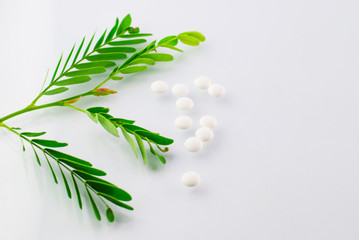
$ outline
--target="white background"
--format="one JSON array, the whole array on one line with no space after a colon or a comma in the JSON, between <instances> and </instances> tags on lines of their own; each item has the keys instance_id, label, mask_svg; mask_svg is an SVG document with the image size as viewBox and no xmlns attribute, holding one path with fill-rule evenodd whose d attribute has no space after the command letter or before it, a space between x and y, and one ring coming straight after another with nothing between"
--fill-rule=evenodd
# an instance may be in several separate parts
<instances>
[{"instance_id":1,"label":"white background","mask_svg":"<svg viewBox=\"0 0 359 240\"><path fill-rule=\"evenodd\" d=\"M175 62L159 64L150 70L107 85L120 93L108 97L85 99L78 103L78 107L109 106L113 115L136 120L139 125L175 139L175 143L167 155L168 165L162 166L153 158L148 166L136 159L125 141L113 137L80 113L67 109L49 109L27 114L8 121L9 125L29 131L48 131L48 137L71 144L66 151L87 160L108 173L106 179L129 191L134 198L131 204L136 210L132 212L116 208L116 223L97 222L87 200L82 211L78 208L76 199L68 200L63 184L55 185L47 166L38 167L31 152L22 153L19 140L3 128L0 132L0 240L23 239L71 239L182 240L207 239L250 240L359 239L359 201L358 180L359 134L358 93L359 81L359 1L312 0L288 1L283 0L209 1L166 1L162 0L142 1L8 1L0 0L0 62L1 76L0 115L5 115L25 106L38 92L48 67L53 69L62 51L68 52L75 41L79 43L84 35L89 36L97 29L99 33L114 23L115 18L131 12L134 26L140 26L142 31L154 33L154 39L190 30L199 30L206 35L207 41L198 48L183 46L184 54L175 53ZM171 85L180 81L189 85L196 107L188 113L195 121L193 128L187 131L175 129L172 121L181 114L175 107L176 98L169 93L160 96L149 92L150 83L159 79L165 80ZM199 117L208 114L217 117L219 123L215 131L215 139L204 147L203 151L195 154L186 152L183 148L184 140L195 133ZM193 87L193 79L200 75L205 75L226 86L227 95L220 99L212 99L208 94ZM197 171L203 178L198 188L188 189L180 183L181 174L189 170Z\"/></svg>"}]
</instances>

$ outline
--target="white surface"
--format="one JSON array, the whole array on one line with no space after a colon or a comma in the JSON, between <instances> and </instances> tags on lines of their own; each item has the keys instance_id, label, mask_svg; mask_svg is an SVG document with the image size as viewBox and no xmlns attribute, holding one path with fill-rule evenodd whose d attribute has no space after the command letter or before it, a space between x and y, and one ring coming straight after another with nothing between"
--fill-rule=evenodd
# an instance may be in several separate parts
<instances>
[{"instance_id":1,"label":"white surface","mask_svg":"<svg viewBox=\"0 0 359 240\"><path fill-rule=\"evenodd\" d=\"M0 0L0 24L1 28L0 49L1 79L0 116L25 106L39 90L48 67L54 67L62 51L69 51L75 40L78 44L85 33L88 37L96 29L100 32L114 23L115 17L122 17L130 11L135 26L140 26L143 32L153 32L157 38L190 30L202 31L208 40L198 48L184 47L185 54L175 53L175 62L159 64L150 70L107 85L120 93L106 97L89 99L78 103L80 107L109 106L114 115L135 120L140 125L176 139L168 155L168 164L164 167L152 160L148 167L136 160L124 138L116 139L80 113L65 109L52 109L35 112L12 120L8 123L30 131L46 130L49 137L69 143L68 152L87 159L97 167L108 172L106 178L130 192L134 199L131 203L135 211L116 210L117 222L113 224L95 221L88 202L79 210L75 199L69 201L62 184L53 184L47 165L38 168L30 151L23 155L18 139L4 130L0 130L0 203L0 239L61 240L65 239L188 240L196 239L257 240L359 240L359 179L358 175L359 143L359 94L359 32L359 1L296 0L194 1L173 2L161 0L145 1L8 1ZM205 91L194 89L191 96L199 107L190 112L194 120L208 114L215 116L220 123L216 129L216 137L199 153L193 154L184 150L182 142L194 132L184 132L174 128L172 123L179 113L174 107L175 99L171 94L155 95L149 91L150 84L157 79L168 79L168 83L184 82L190 85L200 73L227 87L226 97L218 99L211 98ZM202 183L194 189L188 189L178 180L188 168L201 173Z\"/></svg>"}]
</instances>

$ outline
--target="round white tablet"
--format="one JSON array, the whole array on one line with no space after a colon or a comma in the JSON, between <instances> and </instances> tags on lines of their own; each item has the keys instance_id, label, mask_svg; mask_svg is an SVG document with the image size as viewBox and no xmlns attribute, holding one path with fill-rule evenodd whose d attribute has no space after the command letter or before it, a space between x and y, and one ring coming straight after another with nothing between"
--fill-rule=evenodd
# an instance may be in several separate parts
<instances>
[{"instance_id":1,"label":"round white tablet","mask_svg":"<svg viewBox=\"0 0 359 240\"><path fill-rule=\"evenodd\" d=\"M193 122L191 118L187 116L178 116L180 117L176 118L175 122L175 126L180 129L187 129L191 127Z\"/></svg>"},{"instance_id":2,"label":"round white tablet","mask_svg":"<svg viewBox=\"0 0 359 240\"><path fill-rule=\"evenodd\" d=\"M196 136L197 137L204 142L206 142L212 140L214 136L214 134L213 130L207 127L202 127L198 129L197 129L195 134Z\"/></svg>"},{"instance_id":3,"label":"round white tablet","mask_svg":"<svg viewBox=\"0 0 359 240\"><path fill-rule=\"evenodd\" d=\"M195 137L191 137L189 138L185 141L184 145L186 149L187 150L191 152L197 152L201 150L203 146L203 144L201 140L199 138Z\"/></svg>"},{"instance_id":4,"label":"round white tablet","mask_svg":"<svg viewBox=\"0 0 359 240\"><path fill-rule=\"evenodd\" d=\"M222 85L218 84L214 84L212 85L208 88L208 92L210 96L215 97L220 97L224 95L225 93L225 89Z\"/></svg>"},{"instance_id":5,"label":"round white tablet","mask_svg":"<svg viewBox=\"0 0 359 240\"><path fill-rule=\"evenodd\" d=\"M181 97L176 101L176 105L178 109L186 111L187 110L188 110L192 109L194 104L192 100L193 99L191 99L187 97Z\"/></svg>"},{"instance_id":6,"label":"round white tablet","mask_svg":"<svg viewBox=\"0 0 359 240\"><path fill-rule=\"evenodd\" d=\"M197 88L202 89L207 89L209 88L211 84L211 80L207 77L203 76L199 76L201 77L197 77L194 81L194 84Z\"/></svg>"},{"instance_id":7,"label":"round white tablet","mask_svg":"<svg viewBox=\"0 0 359 240\"><path fill-rule=\"evenodd\" d=\"M151 85L151 90L156 93L162 93L166 92L168 88L168 84L166 82L159 80L154 82Z\"/></svg>"},{"instance_id":8,"label":"round white tablet","mask_svg":"<svg viewBox=\"0 0 359 240\"><path fill-rule=\"evenodd\" d=\"M186 186L191 187L193 187L199 184L200 180L200 175L197 173L193 171L189 171L189 172L184 173L181 178L181 182Z\"/></svg>"},{"instance_id":9,"label":"round white tablet","mask_svg":"<svg viewBox=\"0 0 359 240\"><path fill-rule=\"evenodd\" d=\"M182 97L186 96L189 92L189 87L187 85L183 84L182 84L178 83L180 84L175 84L172 88L172 92L175 96Z\"/></svg>"},{"instance_id":10,"label":"round white tablet","mask_svg":"<svg viewBox=\"0 0 359 240\"><path fill-rule=\"evenodd\" d=\"M199 122L202 127L214 128L217 124L217 120L213 116L207 115L202 117L201 117L199 121Z\"/></svg>"}]
</instances>

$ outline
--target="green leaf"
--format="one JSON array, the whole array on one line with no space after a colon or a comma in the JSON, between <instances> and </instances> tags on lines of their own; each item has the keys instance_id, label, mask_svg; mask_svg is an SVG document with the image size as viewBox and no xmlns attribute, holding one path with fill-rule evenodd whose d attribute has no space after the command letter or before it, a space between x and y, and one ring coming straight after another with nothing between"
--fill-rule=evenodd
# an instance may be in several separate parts
<instances>
[{"instance_id":1,"label":"green leaf","mask_svg":"<svg viewBox=\"0 0 359 240\"><path fill-rule=\"evenodd\" d=\"M141 127L135 125L129 124L123 124L122 126L128 130L136 132L137 131L146 131L150 132L150 131Z\"/></svg>"},{"instance_id":2,"label":"green leaf","mask_svg":"<svg viewBox=\"0 0 359 240\"><path fill-rule=\"evenodd\" d=\"M62 162L67 165L75 169L77 169L88 173L97 176L104 176L107 174L104 171L94 168L81 164L78 163L70 160L60 158L59 161Z\"/></svg>"},{"instance_id":3,"label":"green leaf","mask_svg":"<svg viewBox=\"0 0 359 240\"><path fill-rule=\"evenodd\" d=\"M98 122L98 114L93 114L87 111L85 111L86 115L93 121L97 124Z\"/></svg>"},{"instance_id":4,"label":"green leaf","mask_svg":"<svg viewBox=\"0 0 359 240\"><path fill-rule=\"evenodd\" d=\"M52 140L36 139L34 139L31 141L37 144L41 145L45 147L52 147L56 148L61 147L65 147L69 145L67 143L63 143Z\"/></svg>"},{"instance_id":5,"label":"green leaf","mask_svg":"<svg viewBox=\"0 0 359 240\"><path fill-rule=\"evenodd\" d=\"M121 69L119 72L123 74L130 74L143 71L147 70L148 67L143 65L139 65L141 66L132 66Z\"/></svg>"},{"instance_id":6,"label":"green leaf","mask_svg":"<svg viewBox=\"0 0 359 240\"><path fill-rule=\"evenodd\" d=\"M116 66L116 63L112 61L92 61L94 62L90 62L78 64L74 66L77 69L87 69L97 67L103 67L107 68L111 67Z\"/></svg>"},{"instance_id":7,"label":"green leaf","mask_svg":"<svg viewBox=\"0 0 359 240\"><path fill-rule=\"evenodd\" d=\"M104 54L99 54L86 57L87 60L89 61L93 61L110 60L117 60L124 59L128 56L126 54L122 53L102 53Z\"/></svg>"},{"instance_id":8,"label":"green leaf","mask_svg":"<svg viewBox=\"0 0 359 240\"><path fill-rule=\"evenodd\" d=\"M106 72L106 68L104 67L96 67L92 68L86 69L74 71L66 73L65 76L70 77L79 76L95 74L98 74Z\"/></svg>"},{"instance_id":9,"label":"green leaf","mask_svg":"<svg viewBox=\"0 0 359 240\"><path fill-rule=\"evenodd\" d=\"M145 137L154 142L160 145L169 145L173 143L175 141L172 139L170 139L159 135L148 131L136 131L137 134L141 136Z\"/></svg>"},{"instance_id":10,"label":"green leaf","mask_svg":"<svg viewBox=\"0 0 359 240\"><path fill-rule=\"evenodd\" d=\"M177 36L168 36L162 39L158 42L158 45L164 45L175 46L179 43L178 42Z\"/></svg>"},{"instance_id":11,"label":"green leaf","mask_svg":"<svg viewBox=\"0 0 359 240\"><path fill-rule=\"evenodd\" d=\"M145 48L140 51L141 54L145 52L149 52L155 49L156 44L156 40L153 41Z\"/></svg>"},{"instance_id":12,"label":"green leaf","mask_svg":"<svg viewBox=\"0 0 359 240\"><path fill-rule=\"evenodd\" d=\"M61 167L60 168L60 164L59 167L64 183L67 193L68 197L71 199L72 197L70 188L67 180L65 176Z\"/></svg>"},{"instance_id":13,"label":"green leaf","mask_svg":"<svg viewBox=\"0 0 359 240\"><path fill-rule=\"evenodd\" d=\"M60 72L63 73L71 57L74 50L76 44L74 44L74 45L68 56L68 57L63 67L63 70Z\"/></svg>"},{"instance_id":14,"label":"green leaf","mask_svg":"<svg viewBox=\"0 0 359 240\"><path fill-rule=\"evenodd\" d=\"M101 46L105 37L107 30L108 29L106 29L101 37L100 37L93 50L95 51L96 50Z\"/></svg>"},{"instance_id":15,"label":"green leaf","mask_svg":"<svg viewBox=\"0 0 359 240\"><path fill-rule=\"evenodd\" d=\"M22 146L22 147L23 152L27 151L26 150L23 139L21 138L20 138Z\"/></svg>"},{"instance_id":16,"label":"green leaf","mask_svg":"<svg viewBox=\"0 0 359 240\"><path fill-rule=\"evenodd\" d=\"M161 162L161 163L166 164L166 159L161 155L156 152L153 148L149 140L146 138L146 142L147 141L150 148L150 152L158 158Z\"/></svg>"},{"instance_id":17,"label":"green leaf","mask_svg":"<svg viewBox=\"0 0 359 240\"><path fill-rule=\"evenodd\" d=\"M74 57L72 65L73 64L76 62L76 61L80 53L84 43L85 39L85 37L84 37L76 53Z\"/></svg>"},{"instance_id":18,"label":"green leaf","mask_svg":"<svg viewBox=\"0 0 359 240\"><path fill-rule=\"evenodd\" d=\"M80 170L73 170L73 172L77 174L79 176L86 181L89 180L100 182L102 182L106 184L113 185L113 184L102 179L94 176L90 174Z\"/></svg>"},{"instance_id":19,"label":"green leaf","mask_svg":"<svg viewBox=\"0 0 359 240\"><path fill-rule=\"evenodd\" d=\"M111 121L100 114L99 113L98 118L100 123L103 127L106 130L114 136L117 137L119 137L119 134L117 129Z\"/></svg>"},{"instance_id":20,"label":"green leaf","mask_svg":"<svg viewBox=\"0 0 359 240\"><path fill-rule=\"evenodd\" d=\"M45 132L22 132L21 135L28 137L36 137L41 136L47 133Z\"/></svg>"},{"instance_id":21,"label":"green leaf","mask_svg":"<svg viewBox=\"0 0 359 240\"><path fill-rule=\"evenodd\" d=\"M138 58L134 60L129 63L128 65L144 64L151 65L155 65L155 61L149 58Z\"/></svg>"},{"instance_id":22,"label":"green leaf","mask_svg":"<svg viewBox=\"0 0 359 240\"><path fill-rule=\"evenodd\" d=\"M123 80L123 77L119 76L114 76L110 78L113 80L118 81Z\"/></svg>"},{"instance_id":23,"label":"green leaf","mask_svg":"<svg viewBox=\"0 0 359 240\"><path fill-rule=\"evenodd\" d=\"M178 48L168 45L163 44L162 46L161 44L161 47L170 48L168 49L174 50L180 52L184 52L184 51Z\"/></svg>"},{"instance_id":24,"label":"green leaf","mask_svg":"<svg viewBox=\"0 0 359 240\"><path fill-rule=\"evenodd\" d=\"M37 161L39 165L40 167L41 165L41 163L38 155L33 145L31 144L33 150Z\"/></svg>"},{"instance_id":25,"label":"green leaf","mask_svg":"<svg viewBox=\"0 0 359 240\"><path fill-rule=\"evenodd\" d=\"M71 173L73 183L77 197L80 210L81 208L82 210L82 202L80 192L78 186L74 177L73 173Z\"/></svg>"},{"instance_id":26,"label":"green leaf","mask_svg":"<svg viewBox=\"0 0 359 240\"><path fill-rule=\"evenodd\" d=\"M113 119L114 117L112 115L105 113L101 113L102 116L108 119Z\"/></svg>"},{"instance_id":27,"label":"green leaf","mask_svg":"<svg viewBox=\"0 0 359 240\"><path fill-rule=\"evenodd\" d=\"M46 159L51 172L54 180L57 185L58 183L58 181L52 166L51 165L45 152L46 151L43 151L45 158Z\"/></svg>"},{"instance_id":28,"label":"green leaf","mask_svg":"<svg viewBox=\"0 0 359 240\"><path fill-rule=\"evenodd\" d=\"M136 146L134 141L131 137L121 125L119 125L120 128L125 138L130 145L133 150L134 154L135 152L136 158L138 158L138 154Z\"/></svg>"},{"instance_id":29,"label":"green leaf","mask_svg":"<svg viewBox=\"0 0 359 240\"><path fill-rule=\"evenodd\" d=\"M81 159L62 152L57 151L53 149L51 149L45 148L44 150L49 154L57 159L64 159L84 165L90 167L93 165L89 162Z\"/></svg>"},{"instance_id":30,"label":"green leaf","mask_svg":"<svg viewBox=\"0 0 359 240\"><path fill-rule=\"evenodd\" d=\"M141 153L145 166L147 163L147 156L145 148L143 142L142 138L139 135L135 134L134 135L135 137Z\"/></svg>"},{"instance_id":31,"label":"green leaf","mask_svg":"<svg viewBox=\"0 0 359 240\"><path fill-rule=\"evenodd\" d=\"M113 41L107 44L113 46L128 45L132 45L144 43L148 40L145 39L134 39L130 40L126 40L118 41Z\"/></svg>"},{"instance_id":32,"label":"green leaf","mask_svg":"<svg viewBox=\"0 0 359 240\"><path fill-rule=\"evenodd\" d=\"M129 201L133 198L127 192L113 185L111 185L100 182L90 180L85 182L97 191L111 196L118 200L123 201Z\"/></svg>"},{"instance_id":33,"label":"green leaf","mask_svg":"<svg viewBox=\"0 0 359 240\"><path fill-rule=\"evenodd\" d=\"M190 46L198 46L200 43L198 39L194 37L185 35L179 35L179 40L183 43Z\"/></svg>"},{"instance_id":34,"label":"green leaf","mask_svg":"<svg viewBox=\"0 0 359 240\"><path fill-rule=\"evenodd\" d=\"M59 88L55 88L57 89L50 90L42 94L45 95L53 95L62 93L68 90L69 89L65 87L61 87Z\"/></svg>"},{"instance_id":35,"label":"green leaf","mask_svg":"<svg viewBox=\"0 0 359 240\"><path fill-rule=\"evenodd\" d=\"M105 43L106 43L112 40L113 37L117 30L119 22L118 18L116 18L116 20L115 24L108 34L108 36L106 38Z\"/></svg>"},{"instance_id":36,"label":"green leaf","mask_svg":"<svg viewBox=\"0 0 359 240\"><path fill-rule=\"evenodd\" d=\"M135 123L135 120L131 120L120 118L111 118L110 120L113 122L120 124L131 124Z\"/></svg>"},{"instance_id":37,"label":"green leaf","mask_svg":"<svg viewBox=\"0 0 359 240\"><path fill-rule=\"evenodd\" d=\"M141 55L141 58L149 58L155 61L172 61L174 59L172 55L164 53L148 53L150 54L145 54Z\"/></svg>"},{"instance_id":38,"label":"green leaf","mask_svg":"<svg viewBox=\"0 0 359 240\"><path fill-rule=\"evenodd\" d=\"M133 34L128 34L120 36L122 38L134 38L141 37L152 36L152 34L148 33L131 33Z\"/></svg>"},{"instance_id":39,"label":"green leaf","mask_svg":"<svg viewBox=\"0 0 359 240\"><path fill-rule=\"evenodd\" d=\"M53 75L51 82L53 82L54 81L58 70L63 56L63 55L62 53L58 63Z\"/></svg>"},{"instance_id":40,"label":"green leaf","mask_svg":"<svg viewBox=\"0 0 359 240\"><path fill-rule=\"evenodd\" d=\"M106 216L109 222L114 222L115 218L114 214L111 208L108 207L106 211Z\"/></svg>"},{"instance_id":41,"label":"green leaf","mask_svg":"<svg viewBox=\"0 0 359 240\"><path fill-rule=\"evenodd\" d=\"M179 36L183 35L187 35L195 38L200 42L204 42L206 40L205 36L201 33L197 31L188 31L190 32L185 32L180 34Z\"/></svg>"},{"instance_id":42,"label":"green leaf","mask_svg":"<svg viewBox=\"0 0 359 240\"><path fill-rule=\"evenodd\" d=\"M86 189L90 202L92 206L93 211L96 217L99 221L101 220L101 216L99 211L94 200L93 199L87 187L86 188Z\"/></svg>"},{"instance_id":43,"label":"green leaf","mask_svg":"<svg viewBox=\"0 0 359 240\"><path fill-rule=\"evenodd\" d=\"M84 75L86 76L79 76L67 79L60 81L55 82L55 84L53 85L60 86L64 86L69 85L80 84L88 82L92 79L90 78L92 77Z\"/></svg>"},{"instance_id":44,"label":"green leaf","mask_svg":"<svg viewBox=\"0 0 359 240\"><path fill-rule=\"evenodd\" d=\"M102 48L97 50L98 53L132 53L136 51L136 49L131 47L109 47L105 48Z\"/></svg>"},{"instance_id":45,"label":"green leaf","mask_svg":"<svg viewBox=\"0 0 359 240\"><path fill-rule=\"evenodd\" d=\"M123 34L126 30L129 26L130 27L132 20L130 14L129 14L125 16L121 22L116 34L117 35Z\"/></svg>"},{"instance_id":46,"label":"green leaf","mask_svg":"<svg viewBox=\"0 0 359 240\"><path fill-rule=\"evenodd\" d=\"M84 52L83 57L85 57L88 52L91 45L93 41L95 34L95 32L92 36L92 37L87 46Z\"/></svg>"},{"instance_id":47,"label":"green leaf","mask_svg":"<svg viewBox=\"0 0 359 240\"><path fill-rule=\"evenodd\" d=\"M109 108L101 107L93 107L89 108L86 110L92 113L107 113L111 110Z\"/></svg>"},{"instance_id":48,"label":"green leaf","mask_svg":"<svg viewBox=\"0 0 359 240\"><path fill-rule=\"evenodd\" d=\"M106 199L120 207L130 210L134 210L133 207L130 206L106 194L100 192L99 195L104 197Z\"/></svg>"}]
</instances>

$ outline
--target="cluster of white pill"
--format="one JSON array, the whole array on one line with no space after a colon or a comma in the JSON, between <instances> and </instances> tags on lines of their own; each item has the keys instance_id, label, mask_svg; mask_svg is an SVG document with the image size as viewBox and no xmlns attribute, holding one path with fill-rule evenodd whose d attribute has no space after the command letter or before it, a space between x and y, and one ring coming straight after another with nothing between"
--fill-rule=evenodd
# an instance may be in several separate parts
<instances>
[{"instance_id":1,"label":"cluster of white pill","mask_svg":"<svg viewBox=\"0 0 359 240\"><path fill-rule=\"evenodd\" d=\"M200 118L199 121L200 128L195 131L195 136L189 138L185 140L184 145L185 149L190 152L199 152L203 147L204 143L213 139L214 135L213 129L217 124L217 120L213 116L205 115ZM173 95L177 96L176 107L182 112L191 110L194 106L193 100L187 96L191 90L186 84L178 83L173 85L171 90ZM225 93L225 88L219 84L212 84L212 81L207 77L201 76L194 79L194 86L199 89L207 90L209 95L216 98L223 96ZM195 172L191 171L183 174L181 180L184 185L191 187L196 186L200 181L200 176ZM191 117L185 115L181 115L175 119L174 124L178 129L189 129L193 125L193 121ZM151 90L156 93L165 93L169 88L166 82L158 80L151 84Z\"/></svg>"}]
</instances>

